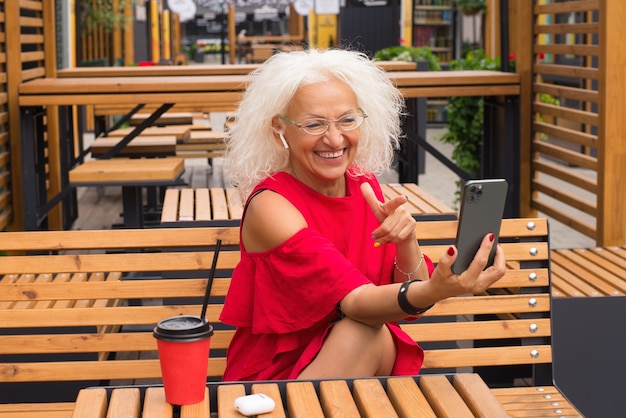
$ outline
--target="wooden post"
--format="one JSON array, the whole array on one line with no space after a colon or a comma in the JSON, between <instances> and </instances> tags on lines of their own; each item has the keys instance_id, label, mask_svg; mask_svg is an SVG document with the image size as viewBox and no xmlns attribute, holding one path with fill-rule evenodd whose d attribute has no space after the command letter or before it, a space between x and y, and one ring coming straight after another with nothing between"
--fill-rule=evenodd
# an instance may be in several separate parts
<instances>
[{"instance_id":1,"label":"wooden post","mask_svg":"<svg viewBox=\"0 0 626 418\"><path fill-rule=\"evenodd\" d=\"M129 0L126 0L124 4L124 22L125 20L124 29L124 43L123 41L124 49L124 62L126 66L134 64L134 45L133 22L133 2Z\"/></svg>"},{"instance_id":2,"label":"wooden post","mask_svg":"<svg viewBox=\"0 0 626 418\"><path fill-rule=\"evenodd\" d=\"M484 20L484 29L485 37L484 41L485 45L484 49L487 56L491 58L495 58L500 56L500 41L503 28L501 27L500 10L500 0L488 0ZM506 57L501 57L503 61Z\"/></svg>"},{"instance_id":3,"label":"wooden post","mask_svg":"<svg viewBox=\"0 0 626 418\"><path fill-rule=\"evenodd\" d=\"M159 10L158 12L159 5L157 0L150 0L149 7L150 5L150 28L151 50L151 60L154 62L159 62L161 58L160 51L160 42L159 19Z\"/></svg>"},{"instance_id":4,"label":"wooden post","mask_svg":"<svg viewBox=\"0 0 626 418\"><path fill-rule=\"evenodd\" d=\"M48 106L46 109L46 117L47 139L49 171L49 183L47 191L48 200L60 193L63 189L61 159L61 151L59 127L59 110L58 106ZM56 77L57 71L56 51L55 6L53 0L44 0L43 18L44 22L43 32L44 40L45 72L46 76L51 78ZM48 225L50 230L60 230L64 229L63 220L63 211L62 202L49 211L48 216Z\"/></svg>"},{"instance_id":5,"label":"wooden post","mask_svg":"<svg viewBox=\"0 0 626 418\"><path fill-rule=\"evenodd\" d=\"M230 64L236 64L236 56L237 40L235 30L236 32L235 17L235 9L234 5L230 4L228 6L228 27L229 49L229 60Z\"/></svg>"},{"instance_id":6,"label":"wooden post","mask_svg":"<svg viewBox=\"0 0 626 418\"><path fill-rule=\"evenodd\" d=\"M10 137L10 146L12 195L13 221L10 229L23 230L24 220L24 212L22 186L23 182L22 175L20 121L20 116L18 100L18 87L21 80L21 65L20 16L19 3L15 1L8 1L4 3L5 32L7 87L6 95L8 99L7 106L9 120L8 124Z\"/></svg>"},{"instance_id":7,"label":"wooden post","mask_svg":"<svg viewBox=\"0 0 626 418\"><path fill-rule=\"evenodd\" d=\"M513 1L509 6L515 8L512 15L516 17L516 23L517 31L515 51L516 55L516 72L520 74L520 182L519 186L520 194L520 217L535 217L537 212L531 205L531 187L533 174L531 165L532 157L531 151L533 142L532 133L532 69L533 57L532 53L533 43L533 23L532 2L526 1ZM509 57L502 57L503 60Z\"/></svg>"},{"instance_id":8,"label":"wooden post","mask_svg":"<svg viewBox=\"0 0 626 418\"><path fill-rule=\"evenodd\" d=\"M626 207L625 203L626 187L624 180L626 176L626 132L624 120L626 113L626 51L623 47L623 41L626 36L626 1L601 0L599 17L600 25L599 43L600 47L599 68L599 95L598 112L600 120L598 128L598 188L597 205L598 209L597 224L597 245L626 245Z\"/></svg>"},{"instance_id":9,"label":"wooden post","mask_svg":"<svg viewBox=\"0 0 626 418\"><path fill-rule=\"evenodd\" d=\"M290 5L288 25L289 31L290 36L298 37L302 42L305 36L304 31L304 17L296 12L292 1Z\"/></svg>"},{"instance_id":10,"label":"wooden post","mask_svg":"<svg viewBox=\"0 0 626 418\"><path fill-rule=\"evenodd\" d=\"M167 9L162 11L162 35L163 33L162 51L163 59L167 61L171 60L171 42L170 19L170 13Z\"/></svg>"},{"instance_id":11,"label":"wooden post","mask_svg":"<svg viewBox=\"0 0 626 418\"><path fill-rule=\"evenodd\" d=\"M117 59L122 57L122 49L123 51L122 44L122 25L116 22L113 29L113 33L112 40L113 44L112 47L112 51L111 64L114 64ZM116 12L120 10L120 0L113 0L113 7ZM126 0L124 1L130 1Z\"/></svg>"}]
</instances>

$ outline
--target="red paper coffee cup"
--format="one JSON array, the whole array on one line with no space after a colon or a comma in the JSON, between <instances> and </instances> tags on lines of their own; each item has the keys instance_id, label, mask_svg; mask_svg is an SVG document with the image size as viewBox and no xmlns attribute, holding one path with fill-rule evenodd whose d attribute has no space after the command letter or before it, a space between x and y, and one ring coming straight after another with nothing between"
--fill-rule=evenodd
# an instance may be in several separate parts
<instances>
[{"instance_id":1,"label":"red paper coffee cup","mask_svg":"<svg viewBox=\"0 0 626 418\"><path fill-rule=\"evenodd\" d=\"M175 405L184 405L198 403L204 400L210 343L210 338L213 333L213 328L206 320L197 316L181 315L161 320L154 329L153 334L157 341L158 350L166 401Z\"/></svg>"}]
</instances>

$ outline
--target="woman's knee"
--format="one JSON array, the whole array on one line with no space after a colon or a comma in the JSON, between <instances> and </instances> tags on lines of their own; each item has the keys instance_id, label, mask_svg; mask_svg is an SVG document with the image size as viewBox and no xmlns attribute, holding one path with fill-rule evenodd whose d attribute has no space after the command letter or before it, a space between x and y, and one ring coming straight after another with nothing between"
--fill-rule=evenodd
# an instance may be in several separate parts
<instances>
[{"instance_id":1,"label":"woman's knee","mask_svg":"<svg viewBox=\"0 0 626 418\"><path fill-rule=\"evenodd\" d=\"M331 333L332 338L336 338L342 340L344 344L348 344L354 346L352 347L362 353L365 351L371 351L376 355L389 354L389 351L393 350L395 355L395 346L388 326L374 327L348 318L344 318L335 324Z\"/></svg>"}]
</instances>

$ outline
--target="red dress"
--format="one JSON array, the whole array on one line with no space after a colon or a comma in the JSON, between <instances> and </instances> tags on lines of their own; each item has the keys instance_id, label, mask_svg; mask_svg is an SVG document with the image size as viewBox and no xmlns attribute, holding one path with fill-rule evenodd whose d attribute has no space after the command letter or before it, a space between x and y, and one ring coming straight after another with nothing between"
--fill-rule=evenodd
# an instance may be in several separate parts
<instances>
[{"instance_id":1,"label":"red dress","mask_svg":"<svg viewBox=\"0 0 626 418\"><path fill-rule=\"evenodd\" d=\"M346 177L347 197L334 198L321 195L287 173L280 172L260 183L253 192L265 189L272 190L287 198L302 214L309 225L282 244L266 252L249 253L241 245L241 261L235 269L220 319L225 323L237 326L236 331L227 353L227 365L224 375L224 381L294 379L314 359L337 315L337 306L344 296L361 285L371 283L379 285L391 283L396 246L391 244L375 247L370 233L380 225L360 191L360 182L369 181L380 201L384 200L376 177ZM423 362L423 350L395 323L388 323L389 328L396 344L396 359L392 375L417 375Z\"/></svg>"}]
</instances>

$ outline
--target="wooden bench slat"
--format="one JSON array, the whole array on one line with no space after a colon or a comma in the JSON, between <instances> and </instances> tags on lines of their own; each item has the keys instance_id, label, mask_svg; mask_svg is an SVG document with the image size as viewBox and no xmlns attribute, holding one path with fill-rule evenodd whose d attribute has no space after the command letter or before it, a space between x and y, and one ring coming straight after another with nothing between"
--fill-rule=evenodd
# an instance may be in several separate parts
<instances>
[{"instance_id":1,"label":"wooden bench slat","mask_svg":"<svg viewBox=\"0 0 626 418\"><path fill-rule=\"evenodd\" d=\"M274 400L276 406L274 410L266 414L262 414L263 418L286 418L285 412L282 406L283 404L279 386L275 383L254 383L251 388L251 394L257 394L261 393L268 396Z\"/></svg>"},{"instance_id":2,"label":"wooden bench slat","mask_svg":"<svg viewBox=\"0 0 626 418\"><path fill-rule=\"evenodd\" d=\"M380 381L376 379L358 379L353 381L353 396L361 414L361 416L370 418L381 417L399 417L396 412Z\"/></svg>"},{"instance_id":3,"label":"wooden bench slat","mask_svg":"<svg viewBox=\"0 0 626 418\"><path fill-rule=\"evenodd\" d=\"M419 416L425 418L436 418L437 416L433 410L422 392L413 378L407 377L400 377L398 378L390 378L387 382L387 392L391 401L398 413L402 417L411 416L419 410Z\"/></svg>"},{"instance_id":4,"label":"wooden bench slat","mask_svg":"<svg viewBox=\"0 0 626 418\"><path fill-rule=\"evenodd\" d=\"M157 234L153 229L133 229L129 230L117 229L103 231L91 230L58 231L16 232L10 232L11 239L2 241L1 246L5 251L36 250L62 251L84 249L95 250L107 250L129 248L154 249L162 247L186 247L192 242L199 247L208 247L214 245L217 239L222 239L222 247L239 245L239 227L231 227L193 228L179 228L174 231L167 232L161 231Z\"/></svg>"},{"instance_id":5,"label":"wooden bench slat","mask_svg":"<svg viewBox=\"0 0 626 418\"><path fill-rule=\"evenodd\" d=\"M179 198L180 190L176 188L167 188L164 197L162 207L161 218L161 222L174 222L178 220L178 212Z\"/></svg>"},{"instance_id":6,"label":"wooden bench slat","mask_svg":"<svg viewBox=\"0 0 626 418\"><path fill-rule=\"evenodd\" d=\"M194 220L194 190L186 188L180 190L180 198L178 214L178 220L185 221Z\"/></svg>"},{"instance_id":7,"label":"wooden bench slat","mask_svg":"<svg viewBox=\"0 0 626 418\"><path fill-rule=\"evenodd\" d=\"M500 388L491 388L492 392L503 406L509 416L514 417L545 416L552 416L583 417L563 396L554 386L540 386L538 387L522 387Z\"/></svg>"},{"instance_id":8,"label":"wooden bench slat","mask_svg":"<svg viewBox=\"0 0 626 418\"><path fill-rule=\"evenodd\" d=\"M325 417L330 418L348 417L352 416L355 417L360 416L358 409L352 397L349 387L345 381L332 380L320 382L319 392L320 392L319 398L324 412Z\"/></svg>"},{"instance_id":9,"label":"wooden bench slat","mask_svg":"<svg viewBox=\"0 0 626 418\"><path fill-rule=\"evenodd\" d=\"M324 418L322 407L317 397L315 389L311 382L290 382L286 384L286 402L290 417L297 418Z\"/></svg>"},{"instance_id":10,"label":"wooden bench slat","mask_svg":"<svg viewBox=\"0 0 626 418\"><path fill-rule=\"evenodd\" d=\"M234 402L236 398L246 395L244 384L234 384L232 385L222 385L217 388L217 408L219 412L219 418L241 418L242 415L235 409Z\"/></svg>"},{"instance_id":11,"label":"wooden bench slat","mask_svg":"<svg viewBox=\"0 0 626 418\"><path fill-rule=\"evenodd\" d=\"M478 417L497 416L506 416L506 412L502 406L497 400L491 393L484 381L477 375L469 374L460 374L453 376L453 384L455 388L470 408L473 414Z\"/></svg>"},{"instance_id":12,"label":"wooden bench slat","mask_svg":"<svg viewBox=\"0 0 626 418\"><path fill-rule=\"evenodd\" d=\"M474 416L462 399L445 376L422 376L420 379L420 388L438 417L463 417L470 418Z\"/></svg>"},{"instance_id":13,"label":"wooden bench slat","mask_svg":"<svg viewBox=\"0 0 626 418\"><path fill-rule=\"evenodd\" d=\"M241 219L243 212L243 206L242 201L239 196L237 189L233 188L226 188L226 194L228 205L229 214L231 219Z\"/></svg>"},{"instance_id":14,"label":"wooden bench slat","mask_svg":"<svg viewBox=\"0 0 626 418\"><path fill-rule=\"evenodd\" d=\"M212 205L212 211L214 219L229 219L228 204L227 206L226 196L222 188L211 188L210 193Z\"/></svg>"},{"instance_id":15,"label":"wooden bench slat","mask_svg":"<svg viewBox=\"0 0 626 418\"><path fill-rule=\"evenodd\" d=\"M173 409L172 405L166 402L164 388L162 387L152 387L146 389L143 412L142 418L171 418L173 415Z\"/></svg>"},{"instance_id":16,"label":"wooden bench slat","mask_svg":"<svg viewBox=\"0 0 626 418\"><path fill-rule=\"evenodd\" d=\"M73 412L72 418L84 418L101 417L105 417L108 405L108 400L106 390L101 388L91 388L93 389L82 390L78 393L76 409Z\"/></svg>"},{"instance_id":17,"label":"wooden bench slat","mask_svg":"<svg viewBox=\"0 0 626 418\"><path fill-rule=\"evenodd\" d=\"M118 418L133 417L140 418L141 406L140 393L138 388L121 388L121 389L113 391L111 397L107 414L107 418Z\"/></svg>"},{"instance_id":18,"label":"wooden bench slat","mask_svg":"<svg viewBox=\"0 0 626 418\"><path fill-rule=\"evenodd\" d=\"M207 221L213 218L218 219L228 219L228 214L221 214L223 213L216 214L216 212L211 209L212 205L212 201L214 206L217 200L213 197L213 193L209 194L209 188L196 188L195 191L195 217L192 219L184 219L187 220L192 220ZM219 189L221 194L221 189Z\"/></svg>"}]
</instances>

